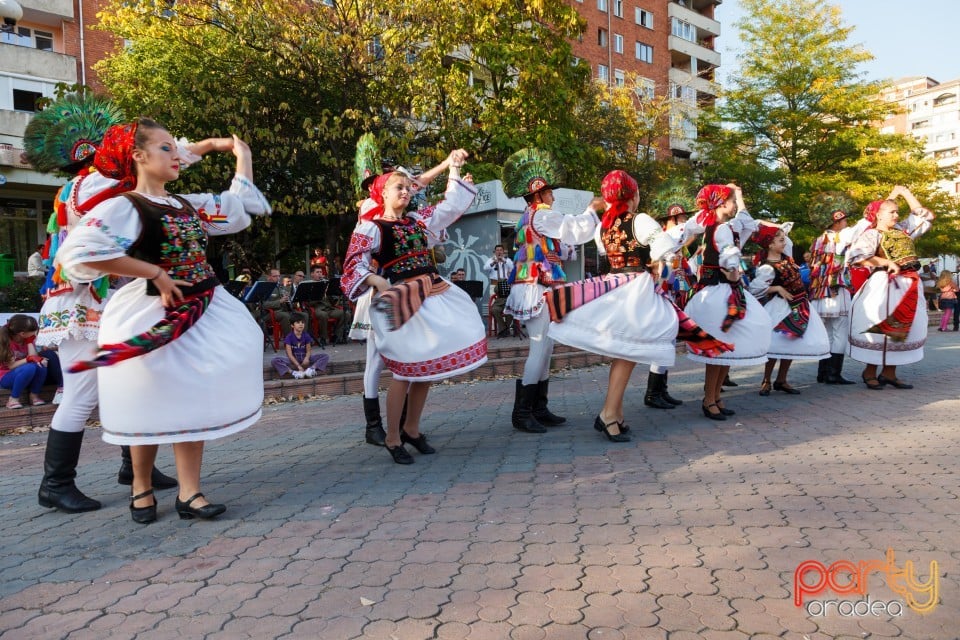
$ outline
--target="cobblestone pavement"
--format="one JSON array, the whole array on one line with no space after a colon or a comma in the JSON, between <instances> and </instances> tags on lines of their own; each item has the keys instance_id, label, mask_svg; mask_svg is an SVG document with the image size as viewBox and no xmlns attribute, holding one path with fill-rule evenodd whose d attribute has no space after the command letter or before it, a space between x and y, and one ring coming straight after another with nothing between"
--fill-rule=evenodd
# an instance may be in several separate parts
<instances>
[{"instance_id":1,"label":"cobblestone pavement","mask_svg":"<svg viewBox=\"0 0 960 640\"><path fill-rule=\"evenodd\" d=\"M687 401L676 411L657 411L642 406L646 370L636 371L626 410L636 438L629 444L609 443L591 428L607 373L604 367L562 372L553 377L551 409L568 417L568 424L539 436L511 429L513 379L434 387L423 426L440 452L406 467L393 464L385 451L363 444L359 396L267 407L259 426L209 445L204 465L206 494L230 506L224 517L212 522L180 521L173 510L174 492L160 493L160 521L145 527L130 522L125 488L114 483L119 454L90 431L81 460L79 485L105 503L101 511L73 516L39 508L36 501L45 433L0 438L0 541L0 636L6 638L154 638L493 639L870 638L957 639L960 544L959 336L933 331L923 363L900 368L902 377L916 383L914 391L816 385L813 363L797 363L790 374L803 395L758 397L759 368L733 371L740 386L724 394L736 418L716 423L699 414L702 369L682 359L670 378L671 392ZM937 562L937 606L925 615L908 607L903 574L873 569L866 581L838 573L821 594L806 594L803 609L794 605L794 573L801 562L883 561L890 548L898 571L911 561L918 580L930 580L930 562ZM158 465L173 472L171 448L162 446ZM917 587L909 593L918 607L930 599ZM860 366L848 360L847 377L857 377ZM862 586L863 594L832 592Z\"/></svg>"}]
</instances>

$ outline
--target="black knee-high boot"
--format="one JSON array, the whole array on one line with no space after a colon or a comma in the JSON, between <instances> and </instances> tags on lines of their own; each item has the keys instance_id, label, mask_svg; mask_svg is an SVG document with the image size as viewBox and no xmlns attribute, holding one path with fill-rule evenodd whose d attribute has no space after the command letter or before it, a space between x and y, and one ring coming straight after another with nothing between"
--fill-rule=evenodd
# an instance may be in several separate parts
<instances>
[{"instance_id":1,"label":"black knee-high boot","mask_svg":"<svg viewBox=\"0 0 960 640\"><path fill-rule=\"evenodd\" d=\"M842 377L842 369L844 358L844 354L840 353L832 353L829 360L822 360L819 362L828 362L828 372L825 378L826 384L845 385L850 385L856 383Z\"/></svg>"},{"instance_id":2,"label":"black knee-high boot","mask_svg":"<svg viewBox=\"0 0 960 640\"><path fill-rule=\"evenodd\" d=\"M566 423L566 418L553 414L548 408L549 384L549 380L542 380L536 385L537 389L532 411L533 417L540 423L545 426L556 426Z\"/></svg>"},{"instance_id":3,"label":"black knee-high boot","mask_svg":"<svg viewBox=\"0 0 960 640\"><path fill-rule=\"evenodd\" d=\"M47 442L44 461L44 474L38 494L38 501L41 506L49 508L53 507L71 513L78 513L101 509L101 503L86 496L75 486L76 470L83 438L83 431L72 433L50 429Z\"/></svg>"},{"instance_id":4,"label":"black knee-high boot","mask_svg":"<svg viewBox=\"0 0 960 640\"><path fill-rule=\"evenodd\" d=\"M679 406L683 404L683 401L675 398L670 395L668 391L668 372L663 372L663 385L661 395L666 401L675 406Z\"/></svg>"},{"instance_id":5,"label":"black knee-high boot","mask_svg":"<svg viewBox=\"0 0 960 640\"><path fill-rule=\"evenodd\" d=\"M129 446L123 445L121 448L122 461L120 469L118 473L118 484L125 485L132 485L133 479L133 469ZM151 474L151 485L153 489L158 490L170 489L178 486L177 480L164 474L154 467Z\"/></svg>"},{"instance_id":6,"label":"black knee-high boot","mask_svg":"<svg viewBox=\"0 0 960 640\"><path fill-rule=\"evenodd\" d=\"M676 407L662 396L665 388L665 375L652 372L648 372L648 381L646 391L644 397L644 404L647 406L660 409L672 409Z\"/></svg>"},{"instance_id":7,"label":"black knee-high boot","mask_svg":"<svg viewBox=\"0 0 960 640\"><path fill-rule=\"evenodd\" d=\"M386 434L383 427L379 403L379 398L369 398L363 397L363 405L366 422L365 439L367 443L377 446L384 446Z\"/></svg>"},{"instance_id":8,"label":"black knee-high boot","mask_svg":"<svg viewBox=\"0 0 960 640\"><path fill-rule=\"evenodd\" d=\"M539 388L535 384L527 385L522 385L522 380L518 379L516 382L515 401L512 414L512 423L515 428L521 431L532 433L546 433L546 428L533 419L533 405Z\"/></svg>"}]
</instances>

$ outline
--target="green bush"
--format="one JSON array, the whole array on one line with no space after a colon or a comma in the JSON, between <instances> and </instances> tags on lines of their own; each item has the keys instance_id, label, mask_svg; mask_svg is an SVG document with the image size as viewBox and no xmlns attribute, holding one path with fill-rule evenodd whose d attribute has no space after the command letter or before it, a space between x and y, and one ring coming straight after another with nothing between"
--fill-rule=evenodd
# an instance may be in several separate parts
<instances>
[{"instance_id":1,"label":"green bush","mask_svg":"<svg viewBox=\"0 0 960 640\"><path fill-rule=\"evenodd\" d=\"M42 300L39 291L44 279L37 277L17 278L12 285L0 288L0 310L7 312L25 312L34 313L39 312L42 305Z\"/></svg>"}]
</instances>

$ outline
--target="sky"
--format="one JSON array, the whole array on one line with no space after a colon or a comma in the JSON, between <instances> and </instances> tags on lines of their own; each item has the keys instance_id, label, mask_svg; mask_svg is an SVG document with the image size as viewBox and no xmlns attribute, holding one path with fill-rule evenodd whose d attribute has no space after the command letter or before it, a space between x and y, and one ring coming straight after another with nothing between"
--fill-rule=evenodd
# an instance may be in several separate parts
<instances>
[{"instance_id":1,"label":"sky","mask_svg":"<svg viewBox=\"0 0 960 640\"><path fill-rule=\"evenodd\" d=\"M944 82L960 78L960 0L833 0L841 9L845 24L855 27L849 42L862 44L876 58L861 67L869 80L891 80L911 76L928 76L940 82ZM738 30L734 25L743 15L739 0L724 0L716 7L715 16L721 23L722 34L718 42L722 58L718 81L724 82L727 74L736 66L736 53L739 43L737 37Z\"/></svg>"}]
</instances>

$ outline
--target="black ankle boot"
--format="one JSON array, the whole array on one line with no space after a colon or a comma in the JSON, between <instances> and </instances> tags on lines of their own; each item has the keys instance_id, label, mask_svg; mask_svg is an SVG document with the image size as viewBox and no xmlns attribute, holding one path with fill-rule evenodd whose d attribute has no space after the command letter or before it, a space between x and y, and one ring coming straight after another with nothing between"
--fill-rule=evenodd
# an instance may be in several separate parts
<instances>
[{"instance_id":1,"label":"black ankle boot","mask_svg":"<svg viewBox=\"0 0 960 640\"><path fill-rule=\"evenodd\" d=\"M515 402L512 414L512 423L514 428L524 432L535 433L546 433L546 428L534 420L532 412L534 400L538 392L537 384L523 385L521 380L517 379L516 383Z\"/></svg>"},{"instance_id":2,"label":"black ankle boot","mask_svg":"<svg viewBox=\"0 0 960 640\"><path fill-rule=\"evenodd\" d=\"M851 385L856 383L842 377L842 369L844 358L844 354L840 353L832 353L829 360L822 360L819 362L828 362L828 371L824 381L828 384L835 385Z\"/></svg>"},{"instance_id":3,"label":"black ankle boot","mask_svg":"<svg viewBox=\"0 0 960 640\"><path fill-rule=\"evenodd\" d=\"M549 380L542 380L536 385L537 391L534 401L532 413L537 422L545 426L556 426L566 423L566 418L554 414L548 410Z\"/></svg>"},{"instance_id":4,"label":"black ankle boot","mask_svg":"<svg viewBox=\"0 0 960 640\"><path fill-rule=\"evenodd\" d=\"M663 374L663 387L661 393L662 398L671 404L675 406L679 406L683 404L683 401L672 397L668 391L668 371Z\"/></svg>"},{"instance_id":5,"label":"black ankle boot","mask_svg":"<svg viewBox=\"0 0 960 640\"><path fill-rule=\"evenodd\" d=\"M121 448L122 463L118 473L118 484L125 485L132 485L133 479L133 472L131 455L129 446L123 445ZM162 490L174 488L178 486L177 480L164 474L154 467L151 473L151 483L154 490Z\"/></svg>"},{"instance_id":6,"label":"black ankle boot","mask_svg":"<svg viewBox=\"0 0 960 640\"><path fill-rule=\"evenodd\" d=\"M665 375L652 372L649 372L647 386L644 398L644 404L647 406L660 409L674 409L674 405L663 398L662 393L665 386Z\"/></svg>"},{"instance_id":7,"label":"black ankle boot","mask_svg":"<svg viewBox=\"0 0 960 640\"><path fill-rule=\"evenodd\" d=\"M383 427L378 398L369 398L363 397L363 405L366 422L365 439L367 443L377 446L384 446L386 434Z\"/></svg>"},{"instance_id":8,"label":"black ankle boot","mask_svg":"<svg viewBox=\"0 0 960 640\"><path fill-rule=\"evenodd\" d=\"M44 474L38 494L38 501L41 506L49 508L57 508L69 513L78 513L101 509L101 503L86 496L75 485L76 470L83 437L83 431L71 433L49 429L44 461Z\"/></svg>"}]
</instances>

